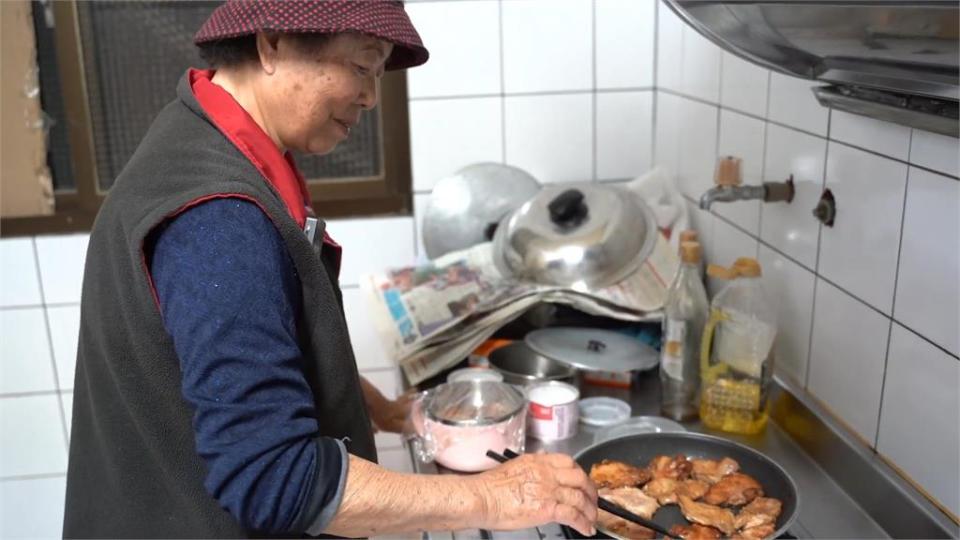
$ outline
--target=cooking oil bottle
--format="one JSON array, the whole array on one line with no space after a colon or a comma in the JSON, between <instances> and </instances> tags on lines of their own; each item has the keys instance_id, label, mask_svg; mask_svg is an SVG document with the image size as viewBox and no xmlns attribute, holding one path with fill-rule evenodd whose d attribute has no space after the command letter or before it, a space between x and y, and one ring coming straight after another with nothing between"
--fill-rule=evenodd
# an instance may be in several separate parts
<instances>
[{"instance_id":1,"label":"cooking oil bottle","mask_svg":"<svg viewBox=\"0 0 960 540\"><path fill-rule=\"evenodd\" d=\"M702 340L700 353L701 385L700 416L704 426L735 433L752 434L762 431L766 425L769 405L768 400L773 368L773 345L776 334L775 313L766 298L760 283L761 267L754 258L738 258L731 269L710 264L707 271L710 276L730 281L713 300Z\"/></svg>"}]
</instances>

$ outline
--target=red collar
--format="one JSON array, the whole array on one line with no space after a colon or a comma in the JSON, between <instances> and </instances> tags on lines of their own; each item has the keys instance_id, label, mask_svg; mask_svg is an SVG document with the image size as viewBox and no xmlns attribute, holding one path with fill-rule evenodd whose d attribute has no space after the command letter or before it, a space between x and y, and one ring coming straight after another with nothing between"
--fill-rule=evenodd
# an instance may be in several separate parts
<instances>
[{"instance_id":1,"label":"red collar","mask_svg":"<svg viewBox=\"0 0 960 540\"><path fill-rule=\"evenodd\" d=\"M194 95L201 107L213 123L250 161L280 196L291 216L302 229L307 216L307 208L311 203L305 181L289 152L281 153L274 142L228 92L210 80L214 74L213 70L189 69L188 76ZM333 247L338 268L340 256L340 246L324 231L324 243Z\"/></svg>"},{"instance_id":2,"label":"red collar","mask_svg":"<svg viewBox=\"0 0 960 540\"><path fill-rule=\"evenodd\" d=\"M255 166L280 196L290 214L302 229L305 223L306 207L310 202L309 195L303 178L297 169L289 152L281 153L275 144L246 111L221 87L211 82L214 71L190 69L189 76L192 89L198 102L213 123Z\"/></svg>"}]
</instances>

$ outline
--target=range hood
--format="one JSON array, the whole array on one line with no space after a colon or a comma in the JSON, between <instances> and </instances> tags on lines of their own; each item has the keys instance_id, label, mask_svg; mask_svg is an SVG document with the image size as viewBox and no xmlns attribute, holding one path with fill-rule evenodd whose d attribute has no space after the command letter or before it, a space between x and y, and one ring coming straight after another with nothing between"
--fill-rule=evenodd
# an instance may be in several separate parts
<instances>
[{"instance_id":1,"label":"range hood","mask_svg":"<svg viewBox=\"0 0 960 540\"><path fill-rule=\"evenodd\" d=\"M786 74L824 82L824 86L814 88L817 99L826 106L957 137L960 94L958 44L960 33L960 3L956 0L774 0L758 1L736 0L665 0L682 19L706 37L730 52L750 61Z\"/></svg>"}]
</instances>

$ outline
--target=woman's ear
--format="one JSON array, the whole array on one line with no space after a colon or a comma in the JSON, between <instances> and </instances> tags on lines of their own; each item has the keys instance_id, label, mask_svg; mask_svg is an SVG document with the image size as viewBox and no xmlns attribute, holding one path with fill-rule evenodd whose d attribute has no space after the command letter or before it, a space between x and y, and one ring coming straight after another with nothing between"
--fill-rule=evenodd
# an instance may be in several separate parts
<instances>
[{"instance_id":1,"label":"woman's ear","mask_svg":"<svg viewBox=\"0 0 960 540\"><path fill-rule=\"evenodd\" d=\"M258 53L261 69L270 76L276 71L279 54L278 48L279 46L280 34L275 32L256 32L256 40Z\"/></svg>"}]
</instances>

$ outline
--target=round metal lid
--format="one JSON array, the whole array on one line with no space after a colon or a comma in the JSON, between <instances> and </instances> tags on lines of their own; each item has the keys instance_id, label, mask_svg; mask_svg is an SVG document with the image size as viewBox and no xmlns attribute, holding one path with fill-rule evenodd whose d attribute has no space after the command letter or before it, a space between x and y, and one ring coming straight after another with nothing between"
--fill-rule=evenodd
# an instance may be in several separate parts
<instances>
[{"instance_id":1,"label":"round metal lid","mask_svg":"<svg viewBox=\"0 0 960 540\"><path fill-rule=\"evenodd\" d=\"M538 193L540 185L534 177L518 168L496 163L481 163L468 166L438 181L428 199L424 212L422 237L427 256L431 259L484 242L492 240L494 231L502 219Z\"/></svg>"},{"instance_id":2,"label":"round metal lid","mask_svg":"<svg viewBox=\"0 0 960 540\"><path fill-rule=\"evenodd\" d=\"M654 248L658 231L653 214L638 195L617 186L592 183L576 183L545 186L537 195L511 214L497 230L494 239L495 261L502 272L520 279L539 283L570 287L579 290L591 290L613 285L636 271Z\"/></svg>"},{"instance_id":3,"label":"round metal lid","mask_svg":"<svg viewBox=\"0 0 960 540\"><path fill-rule=\"evenodd\" d=\"M524 342L538 353L561 362L566 363L583 370L622 372L650 369L658 364L659 360L657 350L631 337L609 330L584 328L554 327L536 330L527 334Z\"/></svg>"}]
</instances>

